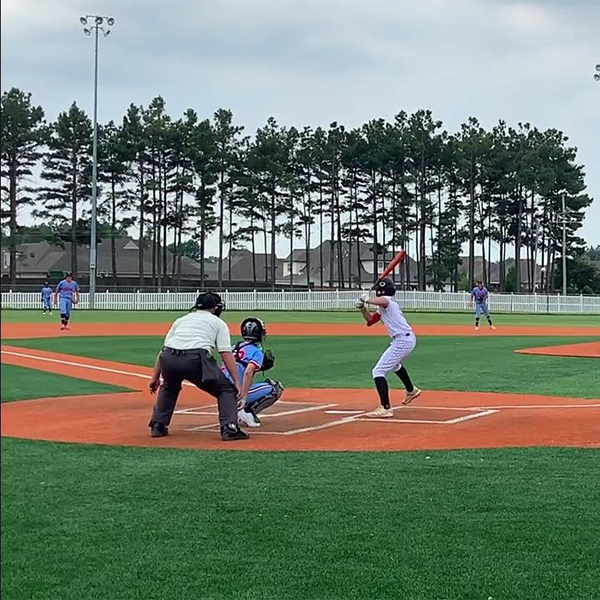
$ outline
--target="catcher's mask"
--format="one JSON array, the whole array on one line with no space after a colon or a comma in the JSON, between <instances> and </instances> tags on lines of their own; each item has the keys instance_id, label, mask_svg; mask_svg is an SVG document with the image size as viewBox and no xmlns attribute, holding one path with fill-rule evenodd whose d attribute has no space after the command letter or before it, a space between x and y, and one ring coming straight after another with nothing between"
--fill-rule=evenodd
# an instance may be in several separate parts
<instances>
[{"instance_id":1,"label":"catcher's mask","mask_svg":"<svg viewBox=\"0 0 600 600\"><path fill-rule=\"evenodd\" d=\"M206 292L201 294L197 298L193 309L202 310L209 310L214 309L214 314L219 317L225 308L225 304L220 295L214 292Z\"/></svg>"},{"instance_id":2,"label":"catcher's mask","mask_svg":"<svg viewBox=\"0 0 600 600\"><path fill-rule=\"evenodd\" d=\"M260 319L253 317L248 317L242 322L240 332L242 338L246 341L256 342L261 343L266 338L267 334L265 323Z\"/></svg>"},{"instance_id":3,"label":"catcher's mask","mask_svg":"<svg viewBox=\"0 0 600 600\"><path fill-rule=\"evenodd\" d=\"M389 277L387 277L377 283L375 289L376 296L395 296L396 290L393 280Z\"/></svg>"}]
</instances>

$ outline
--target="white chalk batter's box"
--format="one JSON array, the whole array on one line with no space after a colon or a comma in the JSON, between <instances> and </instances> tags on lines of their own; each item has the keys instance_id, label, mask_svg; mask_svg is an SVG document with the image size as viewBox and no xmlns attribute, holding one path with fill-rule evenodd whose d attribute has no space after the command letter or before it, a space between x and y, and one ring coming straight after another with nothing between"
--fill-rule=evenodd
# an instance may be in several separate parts
<instances>
[{"instance_id":1,"label":"white chalk batter's box","mask_svg":"<svg viewBox=\"0 0 600 600\"><path fill-rule=\"evenodd\" d=\"M496 409L439 407L441 406L402 406L394 407L395 414L394 418L372 418L366 416L374 407L369 410L357 410L345 409L341 404L281 400L260 414L261 427L249 430L254 434L290 436L360 421L386 423L391 425L398 424L433 425L454 425L491 415L499 411ZM211 431L218 432L219 428L215 422L218 415L215 404L207 404L202 406L177 410L178 420L182 419L190 425L184 429L192 432ZM198 421L204 422L198 426Z\"/></svg>"}]
</instances>

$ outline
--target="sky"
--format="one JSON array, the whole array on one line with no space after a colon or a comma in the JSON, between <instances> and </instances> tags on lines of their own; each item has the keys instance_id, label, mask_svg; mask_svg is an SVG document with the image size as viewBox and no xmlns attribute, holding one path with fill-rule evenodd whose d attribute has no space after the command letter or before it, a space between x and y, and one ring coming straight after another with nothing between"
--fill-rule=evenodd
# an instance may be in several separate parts
<instances>
[{"instance_id":1,"label":"sky","mask_svg":"<svg viewBox=\"0 0 600 600\"><path fill-rule=\"evenodd\" d=\"M66 0L1 0L1 89L16 87L32 92L34 102L43 106L50 120L75 101L91 114L93 107L93 41L84 35L78 18L86 13L112 16L117 20L108 38L100 38L99 122L120 121L130 103L146 104L159 93L166 99L168 113L177 118L190 106L207 118L219 107L229 108L250 135L272 115L283 125L326 125L335 120L352 129L375 117L391 118L401 110L431 109L449 131L456 131L469 116L475 116L489 129L501 118L511 125L527 121L541 129L553 127L563 130L578 150L578 159L585 167L589 195L597 199L588 211L583 234L588 243L600 245L600 82L593 81L594 67L600 60L600 0Z\"/></svg>"}]
</instances>

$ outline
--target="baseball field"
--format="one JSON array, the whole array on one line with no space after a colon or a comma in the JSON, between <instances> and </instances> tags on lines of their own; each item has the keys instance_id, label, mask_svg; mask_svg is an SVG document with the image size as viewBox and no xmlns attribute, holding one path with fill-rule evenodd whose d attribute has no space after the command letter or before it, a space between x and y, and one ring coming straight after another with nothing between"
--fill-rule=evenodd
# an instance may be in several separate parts
<instances>
[{"instance_id":1,"label":"baseball field","mask_svg":"<svg viewBox=\"0 0 600 600\"><path fill-rule=\"evenodd\" d=\"M405 364L423 393L411 406L400 406L400 383L391 379L395 417L377 422L363 417L378 404L370 369L388 343L383 327L364 328L357 313L263 313L269 333L266 345L277 355L272 375L286 386L284 398L265 413L262 426L247 441L223 444L217 432L215 402L192 387L185 388L167 439L151 440L147 426L153 399L147 390L150 369L168 327L177 312L75 312L70 331L60 331L57 317L30 311L2 311L2 597L8 599L299 599L382 599L585 600L599 598L600 564L600 316L495 315L496 330L473 330L471 314L408 313L418 337L418 346ZM245 313L225 313L234 334Z\"/></svg>"}]
</instances>

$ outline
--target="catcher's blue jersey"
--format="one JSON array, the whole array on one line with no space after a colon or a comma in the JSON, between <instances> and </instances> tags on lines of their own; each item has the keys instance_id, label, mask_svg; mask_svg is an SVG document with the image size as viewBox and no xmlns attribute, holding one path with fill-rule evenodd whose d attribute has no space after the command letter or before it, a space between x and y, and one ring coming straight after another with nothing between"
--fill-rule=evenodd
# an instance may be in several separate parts
<instances>
[{"instance_id":1,"label":"catcher's blue jersey","mask_svg":"<svg viewBox=\"0 0 600 600\"><path fill-rule=\"evenodd\" d=\"M236 360L238 375L240 382L243 381L244 374L246 369L249 364L253 364L258 372L261 370L264 362L264 353L260 347L255 344L246 342L238 342L233 351ZM226 369L223 370L226 376L231 379Z\"/></svg>"}]
</instances>

